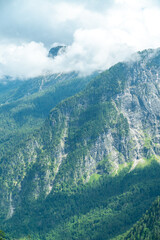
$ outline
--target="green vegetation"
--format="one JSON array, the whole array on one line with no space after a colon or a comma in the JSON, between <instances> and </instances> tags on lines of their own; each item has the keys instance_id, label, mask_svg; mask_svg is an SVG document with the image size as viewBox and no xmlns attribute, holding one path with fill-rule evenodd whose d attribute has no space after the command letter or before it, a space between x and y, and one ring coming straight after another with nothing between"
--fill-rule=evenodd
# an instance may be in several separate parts
<instances>
[{"instance_id":1,"label":"green vegetation","mask_svg":"<svg viewBox=\"0 0 160 240\"><path fill-rule=\"evenodd\" d=\"M0 230L0 240L5 240L6 238L5 237L5 233L4 232Z\"/></svg>"},{"instance_id":2,"label":"green vegetation","mask_svg":"<svg viewBox=\"0 0 160 240\"><path fill-rule=\"evenodd\" d=\"M101 176L100 174L93 173L95 174L91 175L90 180L89 178L89 183L93 183L98 180Z\"/></svg>"},{"instance_id":3,"label":"green vegetation","mask_svg":"<svg viewBox=\"0 0 160 240\"><path fill-rule=\"evenodd\" d=\"M67 240L72 239L88 239L92 240L103 239L110 239L128 230L142 215L149 207L154 199L159 195L160 189L160 177L159 173L160 169L160 165L156 161L152 161L151 165L141 169L138 168L131 172L126 174L125 169L117 176L102 176L92 182L85 185L81 183L76 187L75 185L70 186L65 183L61 187L51 194L43 201L37 201L29 206L25 200L22 206L16 213L13 218L6 222L6 231L10 232L14 236L21 238L26 235L30 234L32 239L36 239L59 240L63 239Z\"/></svg>"},{"instance_id":4,"label":"green vegetation","mask_svg":"<svg viewBox=\"0 0 160 240\"><path fill-rule=\"evenodd\" d=\"M140 239L149 240L159 240L160 234L160 197L158 197L154 202L149 210L146 211L146 212L140 220L126 233L121 236L119 236L115 239L118 240L142 240Z\"/></svg>"},{"instance_id":5,"label":"green vegetation","mask_svg":"<svg viewBox=\"0 0 160 240\"><path fill-rule=\"evenodd\" d=\"M53 172L51 179L55 178L53 169L56 168L51 158L45 160L45 165L44 162L44 157L45 159L48 151L50 152L53 147L59 140L61 135L61 131L56 134L54 140L54 145L49 141L48 136L50 133L48 130L48 120L46 120L51 109L62 100L73 95L83 89L92 78L92 76L84 78L79 78L74 74L70 74L68 75L62 75L57 77L57 75L50 76L44 79L43 77L29 80L25 82L16 82L15 85L10 83L6 87L6 89L0 97L1 104L0 109L0 185L0 201L2 204L0 210L0 223L4 218L5 220L8 209L10 198L9 196L6 200L6 193L10 191L14 192L15 188L20 188L21 184L28 174L34 175L35 168L40 169L40 164L42 167L42 174L46 171L49 164L49 170ZM37 148L37 139L43 142L41 145L46 145L46 149ZM13 196L19 197L17 191ZM40 128L45 125L46 123L46 127ZM31 153L34 148L35 152ZM5 204L3 204L3 197L4 199ZM40 90L40 85L43 88ZM31 197L27 198L31 200ZM0 87L4 88L3 85ZM34 187L30 189L34 189Z\"/></svg>"},{"instance_id":6,"label":"green vegetation","mask_svg":"<svg viewBox=\"0 0 160 240\"><path fill-rule=\"evenodd\" d=\"M20 82L16 81L15 84L10 84L0 97L0 157L1 157L9 151L14 152L14 146L18 144L25 139L26 135L30 134L37 130L41 127L48 115L51 109L64 99L69 97L75 94L83 89L92 78L92 76L84 78L79 78L74 74L69 75L63 75L56 78L56 75L50 76L45 79L42 77L29 80L24 82ZM42 84L42 90L39 89ZM3 85L0 87L3 89Z\"/></svg>"}]
</instances>

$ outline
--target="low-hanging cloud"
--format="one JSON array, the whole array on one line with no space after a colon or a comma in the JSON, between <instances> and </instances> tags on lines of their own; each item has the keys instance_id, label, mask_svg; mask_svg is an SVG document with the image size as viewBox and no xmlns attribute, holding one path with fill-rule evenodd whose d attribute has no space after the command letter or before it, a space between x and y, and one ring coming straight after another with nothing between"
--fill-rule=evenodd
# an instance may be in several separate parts
<instances>
[{"instance_id":1,"label":"low-hanging cloud","mask_svg":"<svg viewBox=\"0 0 160 240\"><path fill-rule=\"evenodd\" d=\"M0 17L1 22L3 22L0 32L1 39L0 46L0 77L7 75L17 78L28 78L50 73L77 71L83 74L89 74L97 70L104 70L116 63L127 59L133 52L149 48L155 48L160 47L160 29L158 25L160 21L160 7L158 1L142 0L143 1L133 0L121 0L107 1L102 1L97 8L97 1L82 0L76 2L71 0L67 1L37 0L30 0L26 1L15 0L11 4L6 0L6 5L3 0L2 4L3 13ZM60 42L68 45L66 51L58 56L54 59L48 58L48 52L51 41L56 42ZM6 14L11 17L8 21L4 22ZM11 21L13 28L8 28Z\"/></svg>"},{"instance_id":2,"label":"low-hanging cloud","mask_svg":"<svg viewBox=\"0 0 160 240\"><path fill-rule=\"evenodd\" d=\"M48 53L47 49L46 49L42 43L31 42L29 43L25 43L20 45L10 44L0 44L0 75L1 79L4 75L12 76L10 77L17 78L15 77L22 78L26 78L35 77L44 74L44 70L45 72L49 67L51 61L52 60L47 57Z\"/></svg>"}]
</instances>

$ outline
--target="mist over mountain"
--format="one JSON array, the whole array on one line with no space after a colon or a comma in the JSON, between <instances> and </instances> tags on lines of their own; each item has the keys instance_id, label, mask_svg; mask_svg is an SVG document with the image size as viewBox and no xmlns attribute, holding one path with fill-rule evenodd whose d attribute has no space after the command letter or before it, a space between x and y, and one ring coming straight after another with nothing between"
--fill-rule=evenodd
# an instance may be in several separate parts
<instances>
[{"instance_id":1,"label":"mist over mountain","mask_svg":"<svg viewBox=\"0 0 160 240\"><path fill-rule=\"evenodd\" d=\"M16 0L14 1L2 1L0 11L0 20L2 23L0 30L1 41L0 42L0 79L7 75L15 79L20 78L24 79L37 77L48 72L52 74L61 72L66 73L74 71L78 72L83 75L89 75L96 71L103 71L109 68L118 62L126 60L132 54L137 51L141 51L145 49L159 47L160 31L157 25L160 19L160 6L158 0L145 0L141 1L135 0L128 1L124 0L103 1L102 6L95 1L90 2L89 0L85 1L81 0L77 2L71 1L43 0L25 1ZM62 46L63 44L68 46L65 53L51 60L48 56L48 51L53 46Z\"/></svg>"}]
</instances>

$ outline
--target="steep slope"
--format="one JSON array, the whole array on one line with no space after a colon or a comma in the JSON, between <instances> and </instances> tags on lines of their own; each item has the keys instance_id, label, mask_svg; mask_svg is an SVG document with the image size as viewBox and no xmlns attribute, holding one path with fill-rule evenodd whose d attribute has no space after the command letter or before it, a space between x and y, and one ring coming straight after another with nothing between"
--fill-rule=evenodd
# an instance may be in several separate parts
<instances>
[{"instance_id":1,"label":"steep slope","mask_svg":"<svg viewBox=\"0 0 160 240\"><path fill-rule=\"evenodd\" d=\"M64 180L69 183L77 182L79 180L88 181L92 174L103 174L105 171L111 173L118 170L118 165L134 161L134 166L145 158L149 158L153 155L159 154L159 101L159 68L153 64L148 56L144 56L141 61L130 63L120 63L98 77L87 87L85 91L78 95L63 102L51 112L50 119L46 122L45 129L42 133L41 143L46 154L52 154L52 161L56 167L56 178L53 184L59 183ZM44 143L48 141L47 147ZM48 138L50 135L50 141Z\"/></svg>"},{"instance_id":2,"label":"steep slope","mask_svg":"<svg viewBox=\"0 0 160 240\"><path fill-rule=\"evenodd\" d=\"M68 100L63 102L51 112L50 118L46 121L45 125L37 135L29 137L28 142L21 145L19 148L17 145L13 151L4 155L1 161L2 177L1 197L5 203L11 204L15 205L7 210L7 204L4 204L4 209L8 211L7 216L10 217L14 213L10 209L14 209L20 200L17 200L17 196L20 197L23 187L27 193L29 199L33 200L39 198L44 197L50 193L54 184L54 187L62 181L70 181L74 184L74 179L78 182L84 175L84 182L94 171L96 161L89 167L89 161L86 154L89 148L94 144L97 137L103 130L107 122L109 123L111 114L109 112L111 109L112 114L116 114L113 104L109 101L103 104L98 104L97 97L101 96L104 90L106 77L103 79L103 75L110 75L112 71L111 69L109 72L105 73L93 82L93 84L102 82L97 90L99 89L96 96L95 90L96 86L91 88L90 86L82 93ZM114 84L110 90L110 98L112 95L112 91L119 91L118 85ZM110 81L106 87L110 89L110 83L113 78L106 78ZM82 156L87 158L83 165L83 161ZM82 141L86 140L86 148ZM37 179L36 188L34 183L36 178ZM89 129L84 125L88 123ZM122 70L121 63L119 69ZM86 173L82 170L86 168ZM96 113L99 109L99 115ZM88 166L84 166L85 162ZM78 171L74 171L76 167ZM42 180L42 175L45 178ZM103 111L105 115L103 118ZM33 191L31 185L33 184ZM12 188L11 192L8 191ZM80 172L82 174L78 176ZM32 175L32 178L28 176ZM88 130L90 131L88 135ZM79 162L76 161L77 158Z\"/></svg>"},{"instance_id":3,"label":"steep slope","mask_svg":"<svg viewBox=\"0 0 160 240\"><path fill-rule=\"evenodd\" d=\"M35 220L35 225L31 231L41 230L49 225L50 228L55 228L65 219L70 218L78 208L81 215L82 202L75 207L75 203L78 197L73 194L75 187L100 180L106 176L113 176L118 174L125 166L133 179L137 179L132 173L137 166L141 168L150 164L153 160L159 162L159 149L160 145L159 130L160 113L159 109L160 103L159 93L160 89L160 51L159 50L150 50L139 53L137 60L126 63L120 63L96 77L87 87L85 90L75 96L63 101L56 107L52 110L49 117L40 131L31 136L19 146L15 146L14 151L5 155L1 161L1 206L2 212L1 219L8 219L8 227L14 225L15 219L21 219L22 231L26 231L26 235L32 225L30 218ZM150 187L151 196L147 194L147 189L145 189L137 200L136 204L140 201L147 195L147 201L153 197L157 196L159 192L159 184L155 185L156 180L152 183L154 178L159 180L159 163L156 163L153 173L148 170L151 177L146 187ZM66 213L69 209L69 205L64 204L64 199L71 200L66 197L71 195L73 195L74 203L73 209ZM134 194L134 185L131 194L133 198L129 203L133 205L133 199L138 195ZM93 208L98 207L94 201L89 201ZM143 169L137 180L142 182ZM62 195L62 202L58 207L56 199L60 200ZM139 213L131 222L138 221ZM41 204L46 207L40 212ZM91 237L87 239L98 239L99 235L96 237ZM119 228L120 233L127 229ZM49 201L50 203L48 208L45 201ZM115 209L122 205L118 202ZM63 204L65 207L62 212L60 210ZM88 214L92 207L87 207ZM138 192L143 188L139 185ZM121 194L124 198L123 193L124 189L122 188ZM101 227L106 225L108 220L103 225L101 222ZM130 181L127 186L133 186ZM42 217L38 215L38 212L42 213ZM101 198L96 203L100 204ZM122 184L125 181L117 181ZM140 212L144 210L142 205ZM109 195L105 195L107 200ZM38 210L34 208L38 205ZM129 212L129 207L125 210ZM111 236L107 232L106 236ZM69 236L65 239L71 239ZM126 200L123 204L127 204ZM45 221L48 217L49 221ZM49 209L50 213L46 210Z\"/></svg>"},{"instance_id":4,"label":"steep slope","mask_svg":"<svg viewBox=\"0 0 160 240\"><path fill-rule=\"evenodd\" d=\"M132 240L142 240L140 239L149 240L158 240L160 237L160 198L158 197L149 210L147 210L143 217L140 219L124 237L119 236L119 237L115 239L119 240L117 239Z\"/></svg>"},{"instance_id":5,"label":"steep slope","mask_svg":"<svg viewBox=\"0 0 160 240\"><path fill-rule=\"evenodd\" d=\"M78 92L81 91L92 78L94 76L80 78L76 73L72 73L68 74L61 74L49 75L45 77L41 77L24 81L18 81L8 82L4 85L2 83L0 89L3 93L0 99L0 130L0 155L2 156L16 141L19 142L19 140L24 138L24 134L25 135L40 127L48 115L51 108L53 107L62 100L73 95Z\"/></svg>"}]
</instances>

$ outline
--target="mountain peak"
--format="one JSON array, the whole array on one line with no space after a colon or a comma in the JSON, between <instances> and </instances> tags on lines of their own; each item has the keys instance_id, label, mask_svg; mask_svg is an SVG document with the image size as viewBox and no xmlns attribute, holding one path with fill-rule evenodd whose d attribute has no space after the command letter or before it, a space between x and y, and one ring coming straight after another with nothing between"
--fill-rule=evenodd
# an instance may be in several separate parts
<instances>
[{"instance_id":1,"label":"mountain peak","mask_svg":"<svg viewBox=\"0 0 160 240\"><path fill-rule=\"evenodd\" d=\"M64 52L66 48L66 46L62 45L58 46L57 46L50 49L48 56L52 58L54 58L59 54Z\"/></svg>"}]
</instances>

